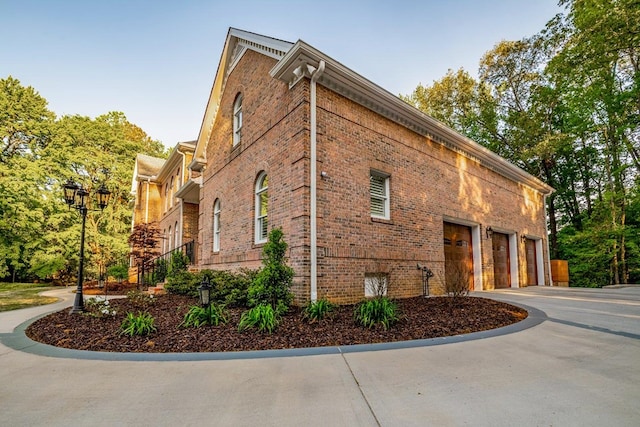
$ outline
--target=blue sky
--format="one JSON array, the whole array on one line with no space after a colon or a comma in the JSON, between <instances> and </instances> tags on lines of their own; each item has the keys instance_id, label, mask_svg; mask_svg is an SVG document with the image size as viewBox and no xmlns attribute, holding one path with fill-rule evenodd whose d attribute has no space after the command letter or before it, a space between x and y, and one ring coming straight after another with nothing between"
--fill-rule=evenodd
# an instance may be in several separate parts
<instances>
[{"instance_id":1,"label":"blue sky","mask_svg":"<svg viewBox=\"0 0 640 427\"><path fill-rule=\"evenodd\" d=\"M281 0L173 0L0 0L0 79L11 75L25 86L33 86L49 103L49 108L58 115L77 114L93 117L112 111L123 111L129 120L168 147L197 137L228 28L233 27L293 42L301 39L394 94L410 94L419 83L427 85L444 76L448 69L464 68L475 77L480 57L502 39L515 40L535 34L556 14L562 12L555 0L345 0L303 1Z\"/></svg>"}]
</instances>

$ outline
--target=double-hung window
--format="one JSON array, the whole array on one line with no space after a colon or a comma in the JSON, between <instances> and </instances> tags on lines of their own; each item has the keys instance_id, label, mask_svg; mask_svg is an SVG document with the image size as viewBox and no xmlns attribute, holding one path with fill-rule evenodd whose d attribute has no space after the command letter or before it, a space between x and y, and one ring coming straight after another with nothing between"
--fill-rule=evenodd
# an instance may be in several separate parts
<instances>
[{"instance_id":1,"label":"double-hung window","mask_svg":"<svg viewBox=\"0 0 640 427\"><path fill-rule=\"evenodd\" d=\"M216 252L220 251L220 217L221 207L220 200L216 199L213 210L213 251Z\"/></svg>"},{"instance_id":2,"label":"double-hung window","mask_svg":"<svg viewBox=\"0 0 640 427\"><path fill-rule=\"evenodd\" d=\"M242 94L237 94L233 107L233 145L234 147L240 142L241 138L243 121L242 112L242 104L243 98Z\"/></svg>"},{"instance_id":3,"label":"double-hung window","mask_svg":"<svg viewBox=\"0 0 640 427\"><path fill-rule=\"evenodd\" d=\"M263 172L257 178L255 190L255 243L263 243L267 241L268 227L268 178L267 174Z\"/></svg>"},{"instance_id":4,"label":"double-hung window","mask_svg":"<svg viewBox=\"0 0 640 427\"><path fill-rule=\"evenodd\" d=\"M370 171L370 206L371 218L390 219L389 187L389 175L376 171Z\"/></svg>"}]
</instances>

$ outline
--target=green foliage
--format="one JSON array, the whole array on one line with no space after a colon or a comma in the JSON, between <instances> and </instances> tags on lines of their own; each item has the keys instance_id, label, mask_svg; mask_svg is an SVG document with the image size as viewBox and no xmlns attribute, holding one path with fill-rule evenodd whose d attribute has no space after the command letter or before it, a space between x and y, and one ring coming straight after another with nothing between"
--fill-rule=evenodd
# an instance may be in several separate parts
<instances>
[{"instance_id":1,"label":"green foliage","mask_svg":"<svg viewBox=\"0 0 640 427\"><path fill-rule=\"evenodd\" d=\"M217 326L221 323L227 323L227 317L226 312L223 306L212 303L208 307L192 306L184 317L181 327L199 327L203 325L210 325Z\"/></svg>"},{"instance_id":2,"label":"green foliage","mask_svg":"<svg viewBox=\"0 0 640 427\"><path fill-rule=\"evenodd\" d=\"M162 157L165 149L159 142L151 140L140 128L128 122L122 113L114 112L93 118L78 116L65 116L58 118L47 107L47 101L32 88L21 86L19 80L9 77L0 81L0 195L0 277L9 277L13 280L22 280L34 277L49 277L71 282L78 267L78 246L81 224L77 211L68 209L62 199L62 184L69 178L79 181L91 192L91 204L95 188L104 179L103 168L109 167L108 187L112 192L110 204L103 212L90 212L87 217L86 234L85 270L88 275L97 276L99 265L108 265L123 258L128 252L127 237L130 231L131 217L129 188L131 184L134 161L137 152Z\"/></svg>"},{"instance_id":3,"label":"green foliage","mask_svg":"<svg viewBox=\"0 0 640 427\"><path fill-rule=\"evenodd\" d=\"M198 287L200 286L201 281L198 275L187 271L181 271L176 273L168 275L166 281L165 288L169 293L189 296L195 298L199 297Z\"/></svg>"},{"instance_id":4,"label":"green foliage","mask_svg":"<svg viewBox=\"0 0 640 427\"><path fill-rule=\"evenodd\" d=\"M153 296L139 290L135 289L129 291L126 296L136 308L145 309L156 302Z\"/></svg>"},{"instance_id":5,"label":"green foliage","mask_svg":"<svg viewBox=\"0 0 640 427\"><path fill-rule=\"evenodd\" d=\"M157 329L154 324L156 320L148 313L144 313L140 312L136 315L130 312L128 312L120 327L120 335L139 336L145 336L157 331Z\"/></svg>"},{"instance_id":6,"label":"green foliage","mask_svg":"<svg viewBox=\"0 0 640 427\"><path fill-rule=\"evenodd\" d=\"M311 303L305 307L303 317L311 323L322 320L324 318L328 315L335 309L335 305L331 303L325 299L321 299Z\"/></svg>"},{"instance_id":7,"label":"green foliage","mask_svg":"<svg viewBox=\"0 0 640 427\"><path fill-rule=\"evenodd\" d=\"M109 300L100 298L90 298L85 301L85 314L89 316L98 318L109 317L114 317L117 313L117 309L111 306Z\"/></svg>"},{"instance_id":8,"label":"green foliage","mask_svg":"<svg viewBox=\"0 0 640 427\"><path fill-rule=\"evenodd\" d=\"M120 283L124 280L128 279L128 268L127 266L122 264L118 264L110 267L107 270L107 275L111 277L113 277Z\"/></svg>"},{"instance_id":9,"label":"green foliage","mask_svg":"<svg viewBox=\"0 0 640 427\"><path fill-rule=\"evenodd\" d=\"M168 270L168 276L172 276L187 271L188 266L190 262L190 260L188 256L180 251L176 251L171 254Z\"/></svg>"},{"instance_id":10,"label":"green foliage","mask_svg":"<svg viewBox=\"0 0 640 427\"><path fill-rule=\"evenodd\" d=\"M281 310L288 307L293 299L293 295L290 291L293 277L293 269L285 264L285 257L287 246L283 239L283 231L279 228L275 228L269 234L268 241L263 248L263 267L257 274L248 292L248 302L250 306L255 306L265 304L269 304L275 310Z\"/></svg>"},{"instance_id":11,"label":"green foliage","mask_svg":"<svg viewBox=\"0 0 640 427\"><path fill-rule=\"evenodd\" d=\"M168 272L168 265L167 261L163 258L159 258L155 260L153 281L156 283L164 282L167 276Z\"/></svg>"},{"instance_id":12,"label":"green foliage","mask_svg":"<svg viewBox=\"0 0 640 427\"><path fill-rule=\"evenodd\" d=\"M280 316L276 310L269 304L259 304L252 308L242 314L241 319L238 326L238 330L241 332L251 328L256 328L261 332L265 332L272 333L277 327L280 321Z\"/></svg>"},{"instance_id":13,"label":"green foliage","mask_svg":"<svg viewBox=\"0 0 640 427\"><path fill-rule=\"evenodd\" d=\"M359 303L354 310L354 317L356 322L362 326L370 328L378 324L383 326L384 330L388 330L399 318L398 308L396 303L386 297L380 297L365 300Z\"/></svg>"}]
</instances>

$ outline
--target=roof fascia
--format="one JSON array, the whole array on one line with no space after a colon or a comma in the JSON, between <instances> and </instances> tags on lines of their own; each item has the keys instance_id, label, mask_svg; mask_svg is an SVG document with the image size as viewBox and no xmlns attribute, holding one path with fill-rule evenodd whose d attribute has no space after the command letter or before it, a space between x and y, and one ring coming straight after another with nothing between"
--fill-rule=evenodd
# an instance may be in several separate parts
<instances>
[{"instance_id":1,"label":"roof fascia","mask_svg":"<svg viewBox=\"0 0 640 427\"><path fill-rule=\"evenodd\" d=\"M228 75L246 51L250 49L280 61L293 44L289 42L233 28L230 28L227 35L203 118L194 153L193 159L188 167L195 171L201 171L206 165L206 147L211 135Z\"/></svg>"},{"instance_id":2,"label":"roof fascia","mask_svg":"<svg viewBox=\"0 0 640 427\"><path fill-rule=\"evenodd\" d=\"M505 177L528 186L544 194L550 194L555 189L483 146L453 130L360 75L301 40L299 40L271 70L270 75L287 83L292 87L303 78L309 78L312 71L318 67L321 60L325 62L325 70L318 80L319 84L403 126L475 161Z\"/></svg>"}]
</instances>

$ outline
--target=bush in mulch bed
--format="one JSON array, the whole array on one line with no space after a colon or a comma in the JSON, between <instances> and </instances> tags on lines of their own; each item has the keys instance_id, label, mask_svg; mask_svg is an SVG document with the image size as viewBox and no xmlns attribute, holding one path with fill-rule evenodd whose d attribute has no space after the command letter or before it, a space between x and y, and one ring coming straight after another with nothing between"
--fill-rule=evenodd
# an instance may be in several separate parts
<instances>
[{"instance_id":1,"label":"bush in mulch bed","mask_svg":"<svg viewBox=\"0 0 640 427\"><path fill-rule=\"evenodd\" d=\"M120 327L129 312L138 313L141 307L129 298L110 300L110 306L116 310L115 316L96 317L85 314L70 315L67 308L37 320L26 329L27 336L36 341L60 347L86 350L120 352L215 352L316 347L400 341L457 335L501 327L520 321L528 316L525 310L505 303L478 297L468 297L457 300L454 305L449 297L418 297L396 300L400 319L387 330L380 326L366 328L358 325L354 320L354 305L337 306L323 319L312 322L305 318L303 308L293 307L281 317L277 329L271 333L264 333L252 328L239 333L238 326L244 308L227 308L227 322L217 326L181 327L185 315L198 301L186 296L169 294L154 298L154 303L145 306L144 310L152 316L157 330L147 336L128 336L120 333Z\"/></svg>"}]
</instances>

